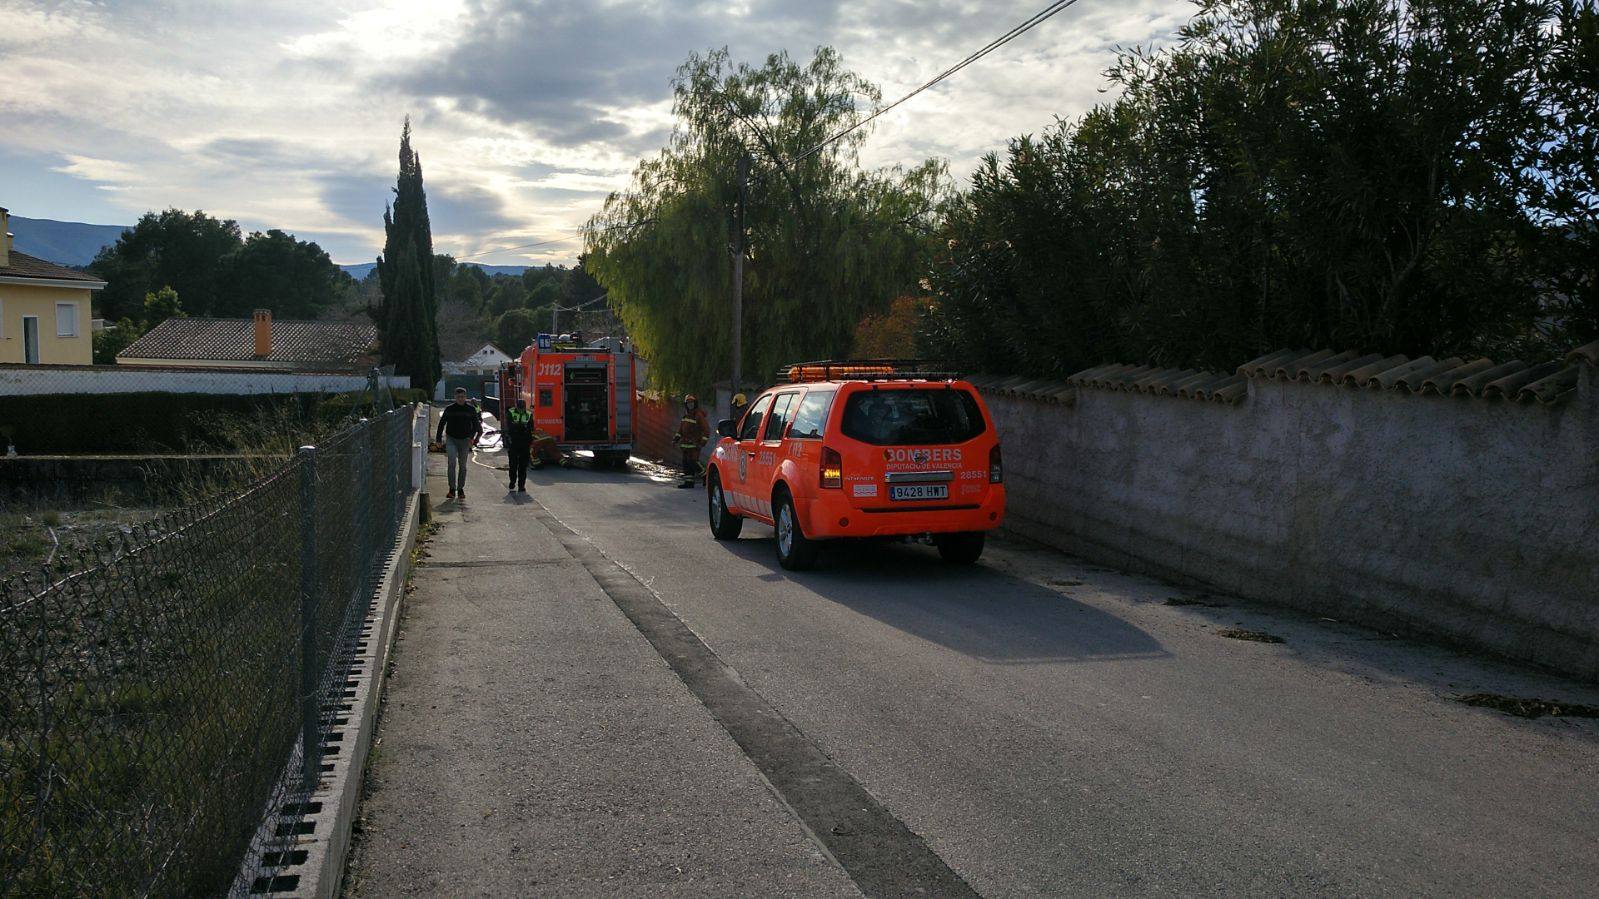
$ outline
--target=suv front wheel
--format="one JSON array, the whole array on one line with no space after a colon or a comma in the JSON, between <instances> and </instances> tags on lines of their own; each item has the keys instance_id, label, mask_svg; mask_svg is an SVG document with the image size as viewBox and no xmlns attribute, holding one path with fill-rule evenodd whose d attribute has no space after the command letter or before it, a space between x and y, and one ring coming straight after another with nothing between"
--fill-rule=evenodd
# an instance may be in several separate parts
<instances>
[{"instance_id":1,"label":"suv front wheel","mask_svg":"<svg viewBox=\"0 0 1599 899\"><path fill-rule=\"evenodd\" d=\"M709 476L708 489L708 505L710 526L715 539L724 541L733 540L740 535L743 523L743 518L735 515L728 508L724 491L718 473L713 471Z\"/></svg>"},{"instance_id":2,"label":"suv front wheel","mask_svg":"<svg viewBox=\"0 0 1599 899\"><path fill-rule=\"evenodd\" d=\"M819 552L819 543L806 537L803 532L791 497L786 492L778 495L774 504L774 518L778 559L782 567L789 570L805 570L814 566Z\"/></svg>"}]
</instances>

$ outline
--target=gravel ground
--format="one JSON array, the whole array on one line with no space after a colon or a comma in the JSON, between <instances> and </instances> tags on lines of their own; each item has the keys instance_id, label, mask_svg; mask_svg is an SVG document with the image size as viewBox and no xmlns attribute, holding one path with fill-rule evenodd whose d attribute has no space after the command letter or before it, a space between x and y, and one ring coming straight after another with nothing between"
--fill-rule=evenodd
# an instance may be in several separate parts
<instances>
[{"instance_id":1,"label":"gravel ground","mask_svg":"<svg viewBox=\"0 0 1599 899\"><path fill-rule=\"evenodd\" d=\"M38 571L41 567L100 546L117 535L131 533L134 525L155 515L157 510L146 508L106 508L71 510L43 510L0 512L0 581L19 574Z\"/></svg>"}]
</instances>

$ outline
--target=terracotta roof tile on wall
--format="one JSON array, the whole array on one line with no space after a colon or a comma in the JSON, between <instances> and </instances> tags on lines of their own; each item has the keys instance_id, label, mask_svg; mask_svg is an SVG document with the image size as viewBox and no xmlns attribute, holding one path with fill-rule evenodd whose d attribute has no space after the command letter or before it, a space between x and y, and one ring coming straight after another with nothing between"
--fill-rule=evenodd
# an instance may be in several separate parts
<instances>
[{"instance_id":1,"label":"terracotta roof tile on wall","mask_svg":"<svg viewBox=\"0 0 1599 899\"><path fill-rule=\"evenodd\" d=\"M1008 396L1026 398L1047 403L1070 404L1075 401L1075 390L1067 383L1042 379L1031 379L1021 376L1003 377L978 374L966 379L986 395Z\"/></svg>"},{"instance_id":2,"label":"terracotta roof tile on wall","mask_svg":"<svg viewBox=\"0 0 1599 899\"><path fill-rule=\"evenodd\" d=\"M254 355L253 321L249 319L182 318L166 320L121 351L117 358L223 361L258 360ZM301 364L347 364L359 361L370 352L378 337L373 324L358 322L273 320L272 325L272 352L261 361Z\"/></svg>"},{"instance_id":3,"label":"terracotta roof tile on wall","mask_svg":"<svg viewBox=\"0 0 1599 899\"><path fill-rule=\"evenodd\" d=\"M1591 366L1599 367L1599 340L1578 348L1567 355L1566 361L1573 364L1581 362Z\"/></svg>"},{"instance_id":4,"label":"terracotta roof tile on wall","mask_svg":"<svg viewBox=\"0 0 1599 899\"><path fill-rule=\"evenodd\" d=\"M1439 360L1427 355L1414 359L1404 356L1360 355L1352 351L1343 352L1299 350L1273 352L1238 367L1237 374L1245 378L1327 384L1365 390L1550 403L1558 401L1577 388L1578 363L1599 364L1599 341L1574 350L1564 361L1532 365L1519 361L1496 363L1491 360L1455 357Z\"/></svg>"},{"instance_id":5,"label":"terracotta roof tile on wall","mask_svg":"<svg viewBox=\"0 0 1599 899\"><path fill-rule=\"evenodd\" d=\"M1245 379L1240 376L1202 370L1111 364L1085 370L1069 377L1066 383L1079 387L1122 391L1232 404L1240 402L1248 391Z\"/></svg>"},{"instance_id":6,"label":"terracotta roof tile on wall","mask_svg":"<svg viewBox=\"0 0 1599 899\"><path fill-rule=\"evenodd\" d=\"M1531 365L1518 361L1496 363L1489 359L1433 358L1302 349L1276 351L1239 366L1235 373L1114 363L1096 366L1069 376L1064 382L1032 379L1022 376L1001 377L976 374L967 380L986 393L1070 404L1081 387L1235 404L1246 398L1249 379L1289 381L1420 395L1509 399L1520 402L1555 403L1577 389L1579 364L1599 367L1598 341L1575 349L1563 361Z\"/></svg>"}]
</instances>

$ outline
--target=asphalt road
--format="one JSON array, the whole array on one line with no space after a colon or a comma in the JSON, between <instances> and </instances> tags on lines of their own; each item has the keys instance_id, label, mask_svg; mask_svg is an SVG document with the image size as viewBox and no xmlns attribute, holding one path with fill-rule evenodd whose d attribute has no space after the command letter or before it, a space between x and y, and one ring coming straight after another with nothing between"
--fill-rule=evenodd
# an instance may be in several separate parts
<instances>
[{"instance_id":1,"label":"asphalt road","mask_svg":"<svg viewBox=\"0 0 1599 899\"><path fill-rule=\"evenodd\" d=\"M858 866L860 861L794 846L797 833L817 841L801 781L794 794L771 771L762 738L740 736L738 718L648 631L678 621L748 695L829 760L831 775L859 786L881 812L979 895L1091 894L1591 895L1599 872L1599 720L1569 718L1520 719L1454 701L1461 694L1488 692L1599 704L1598 688L1332 621L1120 574L1026 543L995 541L977 568L950 569L928 547L895 545L830 549L816 571L792 574L778 568L768 528L746 525L744 539L723 545L709 536L702 492L677 490L658 476L570 469L538 472L529 480L535 501L517 522L542 558L555 558L554 535L573 557L592 549L584 578L567 565L560 575L566 590L593 592L608 564L630 571L646 598L615 599L629 620L606 613L606 627L635 625L682 680L669 691L672 703L699 701L688 730L704 742L705 721L718 721L713 766L681 785L688 792L725 777L732 803L760 768L777 810L753 794L740 800L774 858L756 858L741 880L735 859L704 893L834 893L840 886L815 865ZM501 486L479 466L473 502L499 502ZM558 627L559 615L523 621L507 606L504 629ZM1228 639L1219 632L1236 626L1281 637L1277 644ZM672 614L644 622L627 603L656 602ZM635 642L610 661L633 665L652 647ZM397 769L383 788L404 799L408 774ZM560 880L576 891L588 870L576 863ZM368 852L364 865L381 871L385 860ZM796 879L784 885L767 877L772 869ZM379 815L409 815L402 802ZM403 679L409 649L396 662Z\"/></svg>"}]
</instances>

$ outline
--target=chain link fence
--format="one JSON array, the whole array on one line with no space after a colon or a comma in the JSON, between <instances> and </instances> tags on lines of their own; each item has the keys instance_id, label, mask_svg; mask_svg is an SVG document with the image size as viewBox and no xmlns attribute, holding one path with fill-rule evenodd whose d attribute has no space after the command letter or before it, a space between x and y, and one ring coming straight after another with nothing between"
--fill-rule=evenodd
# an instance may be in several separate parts
<instances>
[{"instance_id":1,"label":"chain link fence","mask_svg":"<svg viewBox=\"0 0 1599 899\"><path fill-rule=\"evenodd\" d=\"M170 512L91 548L56 560L48 570L0 581L0 896L216 895L238 890L241 861L269 856L260 823L292 809L319 773L318 735L338 706L331 701L343 644L356 633L402 520L411 486L412 410L407 407L345 429L237 493Z\"/></svg>"}]
</instances>

